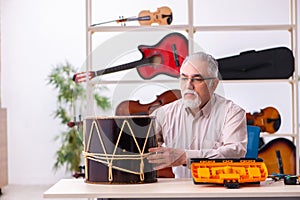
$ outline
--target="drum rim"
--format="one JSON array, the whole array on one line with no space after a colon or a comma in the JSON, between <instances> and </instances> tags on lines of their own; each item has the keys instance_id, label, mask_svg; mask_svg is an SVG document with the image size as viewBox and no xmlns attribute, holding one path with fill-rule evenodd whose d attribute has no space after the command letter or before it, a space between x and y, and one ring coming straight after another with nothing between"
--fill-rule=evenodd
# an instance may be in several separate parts
<instances>
[{"instance_id":1,"label":"drum rim","mask_svg":"<svg viewBox=\"0 0 300 200\"><path fill-rule=\"evenodd\" d=\"M88 116L84 119L132 119L139 118L154 119L155 117L156 116L142 115L131 115L129 116Z\"/></svg>"}]
</instances>

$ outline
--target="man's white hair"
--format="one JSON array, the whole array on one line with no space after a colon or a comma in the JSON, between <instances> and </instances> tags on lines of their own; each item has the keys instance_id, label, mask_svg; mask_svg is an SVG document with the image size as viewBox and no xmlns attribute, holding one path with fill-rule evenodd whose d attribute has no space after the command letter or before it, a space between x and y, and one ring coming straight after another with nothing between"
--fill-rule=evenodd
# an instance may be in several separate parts
<instances>
[{"instance_id":1,"label":"man's white hair","mask_svg":"<svg viewBox=\"0 0 300 200\"><path fill-rule=\"evenodd\" d=\"M196 61L204 61L208 63L208 69L209 74L213 77L218 77L218 63L214 57L204 52L196 52L186 57L182 64L183 67L187 62L193 63L193 64L198 62ZM196 65L195 65L194 66L198 68L200 67ZM181 66L180 73L182 73L181 69L183 68Z\"/></svg>"}]
</instances>

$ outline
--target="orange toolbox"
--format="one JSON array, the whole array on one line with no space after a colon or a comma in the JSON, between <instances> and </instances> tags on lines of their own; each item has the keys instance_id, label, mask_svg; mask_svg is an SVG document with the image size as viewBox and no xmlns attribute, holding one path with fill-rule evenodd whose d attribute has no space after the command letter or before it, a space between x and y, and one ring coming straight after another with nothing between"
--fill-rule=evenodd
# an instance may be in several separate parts
<instances>
[{"instance_id":1,"label":"orange toolbox","mask_svg":"<svg viewBox=\"0 0 300 200\"><path fill-rule=\"evenodd\" d=\"M230 188L238 188L240 183L260 183L261 181L265 181L268 176L268 172L265 164L262 159L258 158L254 159L245 158L235 159L219 159L197 158L192 158L190 162L192 176L195 184L208 183L224 184L225 187Z\"/></svg>"}]
</instances>

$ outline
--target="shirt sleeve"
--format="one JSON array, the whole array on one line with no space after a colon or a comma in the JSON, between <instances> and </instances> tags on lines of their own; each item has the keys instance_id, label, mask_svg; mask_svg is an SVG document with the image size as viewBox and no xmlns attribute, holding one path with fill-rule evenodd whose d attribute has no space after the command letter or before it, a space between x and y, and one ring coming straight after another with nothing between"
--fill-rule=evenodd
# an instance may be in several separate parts
<instances>
[{"instance_id":1,"label":"shirt sleeve","mask_svg":"<svg viewBox=\"0 0 300 200\"><path fill-rule=\"evenodd\" d=\"M246 114L244 110L238 106L234 104L234 106L228 110L228 111L224 125L221 135L220 140L216 143L214 148L209 150L203 151L202 153L204 158L238 158L245 157L246 152L247 140L248 140L247 135Z\"/></svg>"}]
</instances>

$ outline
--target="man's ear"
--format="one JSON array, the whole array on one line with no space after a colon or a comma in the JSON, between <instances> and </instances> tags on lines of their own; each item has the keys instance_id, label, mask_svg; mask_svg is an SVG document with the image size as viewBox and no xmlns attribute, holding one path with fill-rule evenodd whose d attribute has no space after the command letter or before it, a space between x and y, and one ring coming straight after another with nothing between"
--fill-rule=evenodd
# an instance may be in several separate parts
<instances>
[{"instance_id":1,"label":"man's ear","mask_svg":"<svg viewBox=\"0 0 300 200\"><path fill-rule=\"evenodd\" d=\"M217 78L213 80L212 83L212 91L214 92L216 89L219 83L219 79Z\"/></svg>"}]
</instances>

